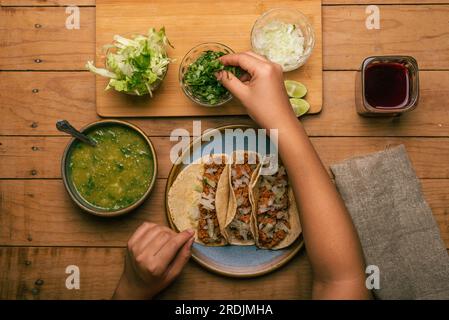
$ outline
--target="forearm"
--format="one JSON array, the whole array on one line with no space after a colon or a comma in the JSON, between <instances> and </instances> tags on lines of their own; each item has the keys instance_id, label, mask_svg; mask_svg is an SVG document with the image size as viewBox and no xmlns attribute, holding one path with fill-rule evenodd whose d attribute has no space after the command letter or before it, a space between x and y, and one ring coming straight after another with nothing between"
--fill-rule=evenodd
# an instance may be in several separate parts
<instances>
[{"instance_id":1,"label":"forearm","mask_svg":"<svg viewBox=\"0 0 449 320\"><path fill-rule=\"evenodd\" d=\"M152 292L151 288L143 283L137 279L134 279L132 284L127 277L125 272L121 277L119 281L116 289L112 297L113 300L147 300L152 299L155 293Z\"/></svg>"},{"instance_id":2,"label":"forearm","mask_svg":"<svg viewBox=\"0 0 449 320\"><path fill-rule=\"evenodd\" d=\"M310 261L313 267L315 279L321 281L344 281L351 279L364 277L364 263L359 240L355 228L343 202L301 124L295 119L290 117L282 121L282 126L279 126L279 152L288 171L299 209L303 233Z\"/></svg>"},{"instance_id":3,"label":"forearm","mask_svg":"<svg viewBox=\"0 0 449 320\"><path fill-rule=\"evenodd\" d=\"M236 97L243 103L252 119L265 129L279 129L279 151L292 183L297 203L299 205L300 217L307 249L314 273L314 297L341 297L341 292L348 297L368 297L367 292L364 286L364 263L358 237L348 213L342 201L301 125L295 116L290 104L284 84L284 75L281 67L252 52L238 54L230 54L219 58L224 65L239 66L248 73L250 80L243 82L230 73L225 77L223 73L217 75L220 82Z\"/></svg>"}]
</instances>

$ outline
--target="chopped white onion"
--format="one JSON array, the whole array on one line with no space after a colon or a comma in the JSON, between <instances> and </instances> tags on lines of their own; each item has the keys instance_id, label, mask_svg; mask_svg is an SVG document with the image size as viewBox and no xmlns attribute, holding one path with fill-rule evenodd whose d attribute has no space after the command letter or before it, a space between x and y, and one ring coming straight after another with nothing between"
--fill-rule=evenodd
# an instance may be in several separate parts
<instances>
[{"instance_id":1,"label":"chopped white onion","mask_svg":"<svg viewBox=\"0 0 449 320\"><path fill-rule=\"evenodd\" d=\"M239 208L239 213L243 215L248 214L250 213L251 209L250 207L245 207L247 208Z\"/></svg>"},{"instance_id":2,"label":"chopped white onion","mask_svg":"<svg viewBox=\"0 0 449 320\"><path fill-rule=\"evenodd\" d=\"M205 173L206 172L208 174L213 174L217 172L218 168L214 167L213 167L206 169Z\"/></svg>"},{"instance_id":3,"label":"chopped white onion","mask_svg":"<svg viewBox=\"0 0 449 320\"><path fill-rule=\"evenodd\" d=\"M304 44L305 40L300 28L293 24L290 24L275 20L256 30L254 34L253 42L254 48L256 52L263 55L273 62L280 64L284 70L288 70L291 67L297 65L304 53Z\"/></svg>"},{"instance_id":4,"label":"chopped white onion","mask_svg":"<svg viewBox=\"0 0 449 320\"><path fill-rule=\"evenodd\" d=\"M276 231L277 231L281 230L287 233L289 233L290 229L282 222L280 222L276 224L275 232Z\"/></svg>"},{"instance_id":5,"label":"chopped white onion","mask_svg":"<svg viewBox=\"0 0 449 320\"><path fill-rule=\"evenodd\" d=\"M208 233L209 237L211 238L215 238L214 229L215 229L214 227L214 223L212 219L207 219Z\"/></svg>"},{"instance_id":6,"label":"chopped white onion","mask_svg":"<svg viewBox=\"0 0 449 320\"><path fill-rule=\"evenodd\" d=\"M214 210L215 208L214 204L215 199L212 194L207 195L203 194L200 200L199 201L200 204L204 206L203 207L210 210Z\"/></svg>"},{"instance_id":7,"label":"chopped white onion","mask_svg":"<svg viewBox=\"0 0 449 320\"><path fill-rule=\"evenodd\" d=\"M270 211L270 208L265 206L259 206L258 211L258 213L261 213L259 214L264 213Z\"/></svg>"},{"instance_id":8,"label":"chopped white onion","mask_svg":"<svg viewBox=\"0 0 449 320\"><path fill-rule=\"evenodd\" d=\"M286 211L280 211L276 214L276 218L279 219L287 219L288 217L288 212Z\"/></svg>"},{"instance_id":9,"label":"chopped white onion","mask_svg":"<svg viewBox=\"0 0 449 320\"><path fill-rule=\"evenodd\" d=\"M236 199L237 205L237 207L241 206L244 202L244 198L242 196L238 196Z\"/></svg>"},{"instance_id":10,"label":"chopped white onion","mask_svg":"<svg viewBox=\"0 0 449 320\"><path fill-rule=\"evenodd\" d=\"M275 227L272 224L268 223L263 227L262 232L267 233L268 233Z\"/></svg>"}]
</instances>

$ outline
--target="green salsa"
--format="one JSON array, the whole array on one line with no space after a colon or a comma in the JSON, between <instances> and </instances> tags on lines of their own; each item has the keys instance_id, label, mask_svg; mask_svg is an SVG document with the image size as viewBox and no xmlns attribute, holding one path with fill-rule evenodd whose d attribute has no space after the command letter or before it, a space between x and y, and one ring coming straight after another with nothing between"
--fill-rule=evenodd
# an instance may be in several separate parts
<instances>
[{"instance_id":1,"label":"green salsa","mask_svg":"<svg viewBox=\"0 0 449 320\"><path fill-rule=\"evenodd\" d=\"M141 198L147 190L151 182L154 168L154 160L146 140L135 131L127 127L119 125L106 125L91 130L86 134L97 142L97 146L93 147L78 141L74 145L69 157L69 174L71 181L82 198L93 206L106 210L118 210L129 206Z\"/></svg>"}]
</instances>

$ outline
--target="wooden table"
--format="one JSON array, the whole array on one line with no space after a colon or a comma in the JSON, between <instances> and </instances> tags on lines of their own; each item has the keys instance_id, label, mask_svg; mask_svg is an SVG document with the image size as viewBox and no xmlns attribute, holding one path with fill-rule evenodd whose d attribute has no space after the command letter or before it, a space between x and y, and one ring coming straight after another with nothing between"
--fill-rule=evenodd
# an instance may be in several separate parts
<instances>
[{"instance_id":1,"label":"wooden table","mask_svg":"<svg viewBox=\"0 0 449 320\"><path fill-rule=\"evenodd\" d=\"M168 155L171 145L168 136L173 128L183 127L190 130L193 118L129 119L144 129L154 142L160 159L159 175L156 187L150 199L136 212L120 219L104 220L84 214L69 199L60 180L60 157L68 139L55 130L55 120L68 119L77 127L96 120L94 76L84 70L85 61L95 58L95 0L1 0L0 27L0 299L106 299L111 296L121 271L127 239L143 220L166 223L163 199L165 183L170 166ZM323 0L324 107L320 115L303 117L304 125L326 166L349 157L380 150L392 145L405 144L441 231L445 245L449 244L449 0ZM357 116L354 106L354 76L363 58L374 54L408 54L417 57L421 71L421 103L417 110L400 118L368 119ZM260 278L245 280L228 279L207 272L193 262L189 263L182 275L168 290L161 294L160 298L274 298L298 299L311 297L311 270L306 253L302 252L281 270ZM81 8L81 29L68 31L64 26L67 15L63 6L76 2ZM65 267L76 264L81 270L81 290L67 290L65 286ZM381 30L367 30L365 26L367 4L378 4L381 12ZM212 117L203 119L203 129L233 123L253 123L247 116L232 117ZM43 279L43 285L35 286L36 279Z\"/></svg>"}]
</instances>

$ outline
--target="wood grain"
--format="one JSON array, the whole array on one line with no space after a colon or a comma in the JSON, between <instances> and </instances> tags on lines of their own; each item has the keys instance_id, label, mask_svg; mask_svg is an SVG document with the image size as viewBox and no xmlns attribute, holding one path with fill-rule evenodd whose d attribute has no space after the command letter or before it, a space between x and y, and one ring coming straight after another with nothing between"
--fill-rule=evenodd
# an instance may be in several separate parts
<instances>
[{"instance_id":1,"label":"wood grain","mask_svg":"<svg viewBox=\"0 0 449 320\"><path fill-rule=\"evenodd\" d=\"M87 5L94 6L95 4L95 0L0 0L0 4L4 6L66 6L70 5L87 6Z\"/></svg>"},{"instance_id":2,"label":"wood grain","mask_svg":"<svg viewBox=\"0 0 449 320\"><path fill-rule=\"evenodd\" d=\"M357 5L366 4L448 4L449 1L445 0L322 0L323 5L355 4ZM1 0L0 4L6 6L41 6L64 5L95 5L95 0L28 0Z\"/></svg>"},{"instance_id":3,"label":"wood grain","mask_svg":"<svg viewBox=\"0 0 449 320\"><path fill-rule=\"evenodd\" d=\"M105 246L124 247L128 238L143 221L150 221L160 224L168 225L165 214L164 195L166 179L158 179L154 190L150 198L141 207L131 214L122 218L106 219L95 217L85 213L75 206L67 194L61 180L0 180L0 190L2 214L0 216L0 246ZM449 196L447 192L449 185L449 179L421 179L424 195L432 210L435 218L439 226L442 238L449 249Z\"/></svg>"},{"instance_id":4,"label":"wood grain","mask_svg":"<svg viewBox=\"0 0 449 320\"><path fill-rule=\"evenodd\" d=\"M365 30L365 5L357 6L324 6L322 10L323 28L323 64L325 70L357 70L365 56L392 54L408 54L416 57L421 69L449 69L449 45L446 18L448 14L449 5L393 5L381 6L381 30ZM2 7L0 13L0 70L77 70L84 69L85 62L95 57L95 21L94 16L95 8L81 8L81 30L67 30L63 27L66 16L63 8L17 8ZM34 23L41 23L44 27L38 30L34 28ZM33 61L38 57L44 61L38 64Z\"/></svg>"},{"instance_id":5,"label":"wood grain","mask_svg":"<svg viewBox=\"0 0 449 320\"><path fill-rule=\"evenodd\" d=\"M126 217L110 220L99 219L83 213L70 201L59 179L59 159L67 139L62 137L29 137L25 135L56 135L54 121L65 117L79 127L98 118L95 112L94 77L86 72L0 72L0 135L14 135L10 137L0 137L0 178L15 178L0 181L0 247L0 299L109 299L121 272L126 239L143 220L165 223L163 193L169 166L167 160L170 143L166 137L153 138L163 159L156 187L151 197L140 209ZM422 178L423 192L431 207L445 243L449 247L448 138L414 138L420 136L449 137L449 112L446 107L449 96L449 49L447 17L449 0L323 0L324 52L324 69L329 70L356 70L366 55L396 53L413 55L418 58L421 69L446 69L442 71L421 72L421 103L417 110L400 118L370 119L358 117L354 111L354 71L324 71L324 108L321 114L302 118L306 128L319 152L327 164L355 155L380 150L391 144L405 143L418 174ZM82 70L86 61L95 57L95 8L81 8L81 31L64 29L65 8L47 7L72 4L95 6L95 0L0 0L2 6L45 6L41 8L0 7L0 70ZM237 281L213 275L191 261L182 275L160 298L208 299L212 297L226 299L302 299L311 297L311 270L306 256L303 252L286 266L273 274L257 279ZM150 136L167 136L173 128L183 127L190 130L192 118L164 118L160 119L129 119L142 127ZM381 6L382 30L369 32L364 26L366 4L399 4ZM72 263L81 268L81 290L66 290L64 268ZM253 123L245 116L231 117L209 117L203 119L203 129L231 123ZM44 279L44 284L35 295L31 292L37 279ZM324 138L318 136L380 136L375 138ZM410 136L410 138L381 138L381 136ZM34 179L42 177L57 178L53 180ZM35 63L33 59L42 59L42 63ZM37 22L42 28L34 28Z\"/></svg>"},{"instance_id":6,"label":"wood grain","mask_svg":"<svg viewBox=\"0 0 449 320\"><path fill-rule=\"evenodd\" d=\"M326 7L323 11L323 29L324 63L325 69L359 69L364 57L375 55L412 55L417 59L420 69L449 69L449 37L447 19L449 15L449 6L439 5L440 6L425 5L419 6L403 5L401 6L380 6L381 24L380 30L367 30L365 23L366 15L364 6Z\"/></svg>"},{"instance_id":7,"label":"wood grain","mask_svg":"<svg viewBox=\"0 0 449 320\"><path fill-rule=\"evenodd\" d=\"M81 8L80 13L80 29L68 30L65 26L65 22L68 16L65 12L65 8L54 7L50 8L28 8L0 7L0 70L82 70L87 60L92 60L94 56L94 46L95 36L93 28L95 21L94 13L96 8ZM40 27L36 28L37 23Z\"/></svg>"},{"instance_id":8,"label":"wood grain","mask_svg":"<svg viewBox=\"0 0 449 320\"><path fill-rule=\"evenodd\" d=\"M398 118L366 118L358 116L355 111L354 98L355 71L324 71L324 108L319 115L302 117L301 121L311 136L449 136L449 111L446 106L449 99L449 71L421 71L420 76L421 94L419 108ZM100 119L95 112L95 102L94 75L84 72L0 72L0 100L4 102L0 106L3 121L0 122L0 135L57 135L55 123L59 118L67 119L79 128L89 123ZM194 118L182 118L144 119L134 118L129 120L140 126L151 136L167 136L175 128L191 128ZM247 116L235 116L233 117L206 117L201 119L203 129L238 123L255 125ZM33 89L38 89L38 93L33 93Z\"/></svg>"},{"instance_id":9,"label":"wood grain","mask_svg":"<svg viewBox=\"0 0 449 320\"><path fill-rule=\"evenodd\" d=\"M321 138L316 137L311 139L325 166L342 161L348 158L382 150L388 147L404 143L419 178L449 178L449 138L411 138L339 137L329 138L325 137ZM2 136L0 140L0 178L60 178L60 161L64 149L70 138L64 137L16 137ZM151 139L157 151L159 165L158 172L158 178L166 178L172 166L169 155L171 147L178 142L170 142L168 137L152 137Z\"/></svg>"},{"instance_id":10,"label":"wood grain","mask_svg":"<svg viewBox=\"0 0 449 320\"><path fill-rule=\"evenodd\" d=\"M36 248L8 248L2 247L0 251L0 267L3 272L0 275L0 299L110 299L122 271L124 253L124 249L118 248L50 248L46 247ZM309 299L311 294L311 270L306 255L302 251L280 271L258 278L241 280L237 281L212 274L204 270L194 262L189 262L180 277L165 291L159 295L158 299ZM80 270L80 290L67 290L65 286L66 275L65 268L69 265L77 265ZM39 287L34 284L37 279L42 279L45 283ZM36 287L40 290L34 296L31 290Z\"/></svg>"},{"instance_id":11,"label":"wood grain","mask_svg":"<svg viewBox=\"0 0 449 320\"><path fill-rule=\"evenodd\" d=\"M342 5L346 4L359 5L375 5L396 4L413 4L417 5L424 4L448 4L449 1L445 0L322 0L323 5Z\"/></svg>"},{"instance_id":12,"label":"wood grain","mask_svg":"<svg viewBox=\"0 0 449 320\"><path fill-rule=\"evenodd\" d=\"M2 210L0 217L0 245L63 246L126 246L126 241L137 228L141 224L145 221L150 221L160 224L168 225L165 215L164 199L166 179L158 179L155 187L149 199L136 211L126 216L108 219L101 218L85 213L75 205L67 193L61 180L35 180L31 181L17 180L0 180L0 191L2 202L1 206Z\"/></svg>"},{"instance_id":13,"label":"wood grain","mask_svg":"<svg viewBox=\"0 0 449 320\"><path fill-rule=\"evenodd\" d=\"M166 0L149 2L145 0L123 0L119 2L112 0L96 0L96 64L104 66L104 45L110 44L115 34L143 33L151 26L158 28L165 26L167 35L174 47L168 49L169 56L174 60L170 65L166 76L156 95L152 98L135 97L119 93L113 90L104 91L109 79L98 76L96 82L96 103L98 115L106 117L125 117L129 116L158 117L229 115L237 115L246 114L244 107L235 99L218 108L206 108L198 105L186 97L179 85L179 67L186 53L199 44L206 42L218 42L228 46L237 52L251 50L250 37L251 29L255 21L263 12L279 6L292 7L301 10L309 19L315 31L315 46L312 54L305 65L299 69L285 74L286 79L301 80L308 88L307 99L311 106L308 113L314 114L320 112L322 107L322 60L321 5L321 0L313 0L293 1L289 0L275 1L270 0L256 1L225 0L215 1L198 0L188 1ZM151 25L147 24L150 19ZM121 14L117 15L118 10Z\"/></svg>"},{"instance_id":14,"label":"wood grain","mask_svg":"<svg viewBox=\"0 0 449 320\"><path fill-rule=\"evenodd\" d=\"M7 135L15 134L26 135L35 134L39 135L58 134L54 123L59 119L67 119L75 126L79 128L89 123L100 119L95 113L94 75L86 72L0 72L0 99L3 103L0 106L2 117L0 124L0 135Z\"/></svg>"}]
</instances>

